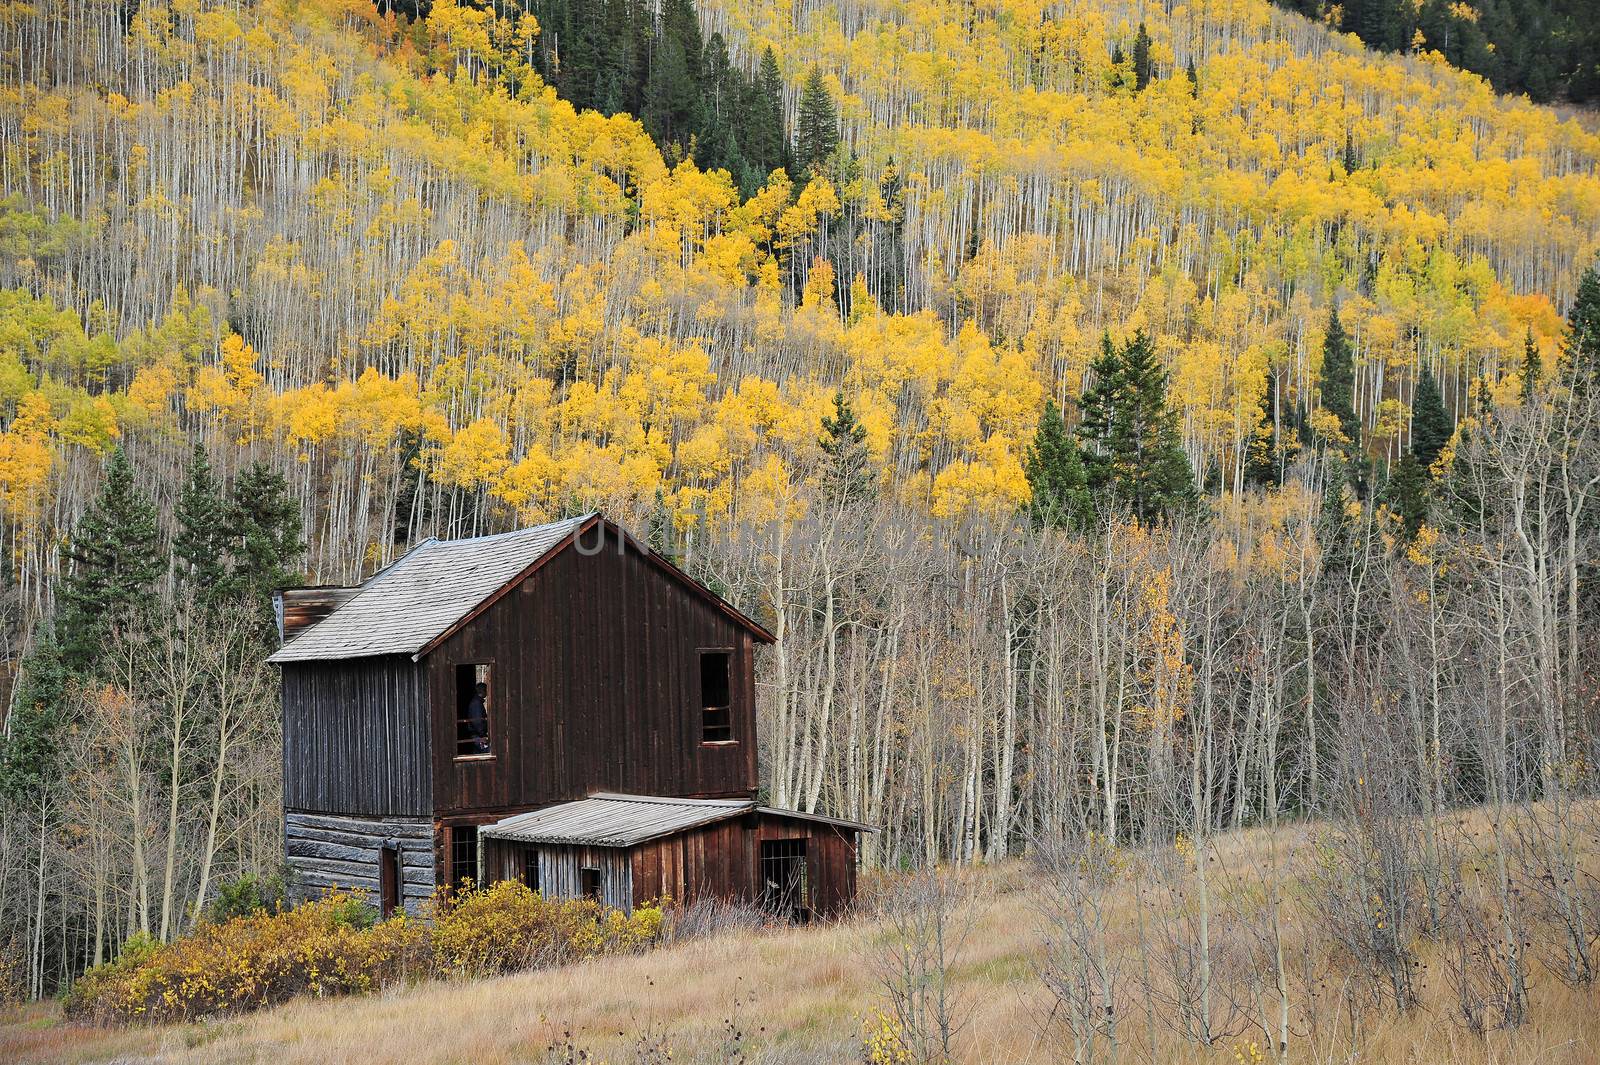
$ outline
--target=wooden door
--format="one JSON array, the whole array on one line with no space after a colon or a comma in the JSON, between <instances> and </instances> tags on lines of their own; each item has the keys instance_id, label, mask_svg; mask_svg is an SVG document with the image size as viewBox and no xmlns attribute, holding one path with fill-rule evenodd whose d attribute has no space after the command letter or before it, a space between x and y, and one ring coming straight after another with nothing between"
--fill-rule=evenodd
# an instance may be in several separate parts
<instances>
[{"instance_id":1,"label":"wooden door","mask_svg":"<svg viewBox=\"0 0 1600 1065\"><path fill-rule=\"evenodd\" d=\"M386 919L401 907L400 889L401 879L399 853L396 847L386 846L381 849L380 860L380 887L381 915Z\"/></svg>"}]
</instances>

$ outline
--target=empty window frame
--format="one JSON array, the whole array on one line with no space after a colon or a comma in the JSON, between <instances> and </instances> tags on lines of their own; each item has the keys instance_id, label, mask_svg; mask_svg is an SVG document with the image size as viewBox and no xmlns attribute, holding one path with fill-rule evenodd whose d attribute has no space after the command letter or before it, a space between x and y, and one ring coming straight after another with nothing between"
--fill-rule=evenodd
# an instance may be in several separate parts
<instances>
[{"instance_id":1,"label":"empty window frame","mask_svg":"<svg viewBox=\"0 0 1600 1065\"><path fill-rule=\"evenodd\" d=\"M540 892L540 876L539 855L537 850L530 848L523 851L522 881L529 890L536 892Z\"/></svg>"},{"instance_id":2,"label":"empty window frame","mask_svg":"<svg viewBox=\"0 0 1600 1065\"><path fill-rule=\"evenodd\" d=\"M727 743L735 740L731 716L731 652L727 650L706 650L700 652L701 743Z\"/></svg>"},{"instance_id":3,"label":"empty window frame","mask_svg":"<svg viewBox=\"0 0 1600 1065\"><path fill-rule=\"evenodd\" d=\"M581 896L592 899L598 902L603 902L603 879L602 872L599 868L581 867L579 871L579 887Z\"/></svg>"},{"instance_id":4,"label":"empty window frame","mask_svg":"<svg viewBox=\"0 0 1600 1065\"><path fill-rule=\"evenodd\" d=\"M451 853L450 854L451 886L459 887L462 880L471 880L476 883L479 875L478 866L479 838L477 825L458 825L451 828L450 833Z\"/></svg>"},{"instance_id":5,"label":"empty window frame","mask_svg":"<svg viewBox=\"0 0 1600 1065\"><path fill-rule=\"evenodd\" d=\"M761 842L762 906L770 913L801 924L810 918L807 851L805 838L766 840Z\"/></svg>"},{"instance_id":6,"label":"empty window frame","mask_svg":"<svg viewBox=\"0 0 1600 1065\"><path fill-rule=\"evenodd\" d=\"M490 713L492 705L490 665L485 663L458 664L455 668L455 697L457 732L457 757L484 757L491 753Z\"/></svg>"}]
</instances>

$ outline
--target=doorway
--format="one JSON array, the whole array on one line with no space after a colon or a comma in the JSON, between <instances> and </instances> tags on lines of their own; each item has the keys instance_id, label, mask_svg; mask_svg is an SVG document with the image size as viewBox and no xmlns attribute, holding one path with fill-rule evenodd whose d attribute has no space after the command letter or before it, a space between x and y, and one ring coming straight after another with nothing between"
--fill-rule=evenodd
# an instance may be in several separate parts
<instances>
[{"instance_id":1,"label":"doorway","mask_svg":"<svg viewBox=\"0 0 1600 1065\"><path fill-rule=\"evenodd\" d=\"M381 917L386 919L395 913L401 906L401 875L400 858L398 848L393 846L383 846L380 856L380 895Z\"/></svg>"},{"instance_id":2,"label":"doorway","mask_svg":"<svg viewBox=\"0 0 1600 1065\"><path fill-rule=\"evenodd\" d=\"M770 913L793 923L807 923L810 918L806 839L765 840L761 842L762 907Z\"/></svg>"}]
</instances>

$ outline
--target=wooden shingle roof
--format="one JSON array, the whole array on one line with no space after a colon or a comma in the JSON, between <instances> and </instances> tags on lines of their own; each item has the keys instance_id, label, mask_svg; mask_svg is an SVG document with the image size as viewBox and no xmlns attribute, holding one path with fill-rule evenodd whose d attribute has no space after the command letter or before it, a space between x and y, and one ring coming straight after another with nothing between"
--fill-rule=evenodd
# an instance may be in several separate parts
<instances>
[{"instance_id":1,"label":"wooden shingle roof","mask_svg":"<svg viewBox=\"0 0 1600 1065\"><path fill-rule=\"evenodd\" d=\"M344 603L285 643L268 661L279 664L403 654L419 659L513 583L578 538L591 554L614 535L691 593L704 600L764 643L775 642L772 634L600 514L593 513L503 534L455 540L429 539L368 580Z\"/></svg>"},{"instance_id":2,"label":"wooden shingle roof","mask_svg":"<svg viewBox=\"0 0 1600 1065\"><path fill-rule=\"evenodd\" d=\"M277 663L344 659L394 654L419 655L477 607L564 542L595 515L586 515L503 534L456 540L429 539L365 582L352 598L281 647L268 661Z\"/></svg>"}]
</instances>

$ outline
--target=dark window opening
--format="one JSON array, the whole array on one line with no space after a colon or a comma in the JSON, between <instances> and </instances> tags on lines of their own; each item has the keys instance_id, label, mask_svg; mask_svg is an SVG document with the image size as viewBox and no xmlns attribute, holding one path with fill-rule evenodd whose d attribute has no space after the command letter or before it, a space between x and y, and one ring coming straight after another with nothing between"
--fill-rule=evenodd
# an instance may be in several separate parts
<instances>
[{"instance_id":1,"label":"dark window opening","mask_svg":"<svg viewBox=\"0 0 1600 1065\"><path fill-rule=\"evenodd\" d=\"M762 907L775 916L786 918L794 923L806 923L810 917L806 851L806 842L803 838L761 841Z\"/></svg>"},{"instance_id":2,"label":"dark window opening","mask_svg":"<svg viewBox=\"0 0 1600 1065\"><path fill-rule=\"evenodd\" d=\"M381 917L388 918L401 907L401 886L402 880L399 850L394 847L385 845L380 852L380 868L379 872Z\"/></svg>"},{"instance_id":3,"label":"dark window opening","mask_svg":"<svg viewBox=\"0 0 1600 1065\"><path fill-rule=\"evenodd\" d=\"M478 876L478 827L471 825L457 825L450 830L451 844L451 885L459 887L462 880L471 880L476 883Z\"/></svg>"},{"instance_id":4,"label":"dark window opening","mask_svg":"<svg viewBox=\"0 0 1600 1065\"><path fill-rule=\"evenodd\" d=\"M491 704L490 665L481 664L463 664L455 666L456 688L457 757L478 757L490 754L490 710Z\"/></svg>"},{"instance_id":5,"label":"dark window opening","mask_svg":"<svg viewBox=\"0 0 1600 1065\"><path fill-rule=\"evenodd\" d=\"M596 868L579 868L580 896L591 898L597 902L603 902L603 884L601 871Z\"/></svg>"},{"instance_id":6,"label":"dark window opening","mask_svg":"<svg viewBox=\"0 0 1600 1065\"><path fill-rule=\"evenodd\" d=\"M700 654L700 676L702 719L702 743L731 742L734 738L731 717L731 653L724 651L705 651Z\"/></svg>"},{"instance_id":7,"label":"dark window opening","mask_svg":"<svg viewBox=\"0 0 1600 1065\"><path fill-rule=\"evenodd\" d=\"M540 892L539 861L538 852L530 849L524 852L522 878L524 884L530 891Z\"/></svg>"}]
</instances>

